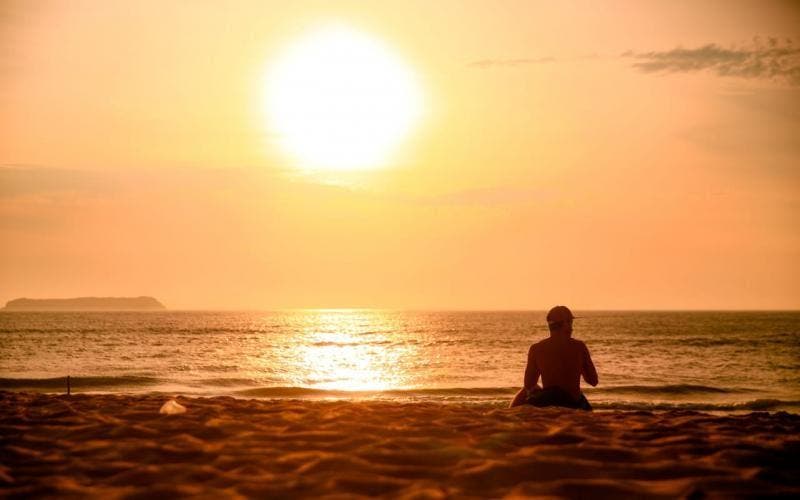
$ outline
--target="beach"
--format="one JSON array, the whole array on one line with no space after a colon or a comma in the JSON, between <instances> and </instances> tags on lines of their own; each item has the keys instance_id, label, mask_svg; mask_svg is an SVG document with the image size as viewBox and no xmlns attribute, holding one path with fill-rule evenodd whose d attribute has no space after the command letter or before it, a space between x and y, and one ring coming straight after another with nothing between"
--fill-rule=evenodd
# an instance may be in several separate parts
<instances>
[{"instance_id":1,"label":"beach","mask_svg":"<svg viewBox=\"0 0 800 500\"><path fill-rule=\"evenodd\" d=\"M405 498L591 497L596 498L643 497L726 498L800 494L800 416L783 412L716 415L686 411L584 412L564 409L523 407L510 409L488 404L338 400L260 400L225 397L175 399L187 411L170 415L158 413L170 397L162 394L53 395L0 391L0 496L24 498L50 496L120 498L198 495L211 498L383 496Z\"/></svg>"}]
</instances>

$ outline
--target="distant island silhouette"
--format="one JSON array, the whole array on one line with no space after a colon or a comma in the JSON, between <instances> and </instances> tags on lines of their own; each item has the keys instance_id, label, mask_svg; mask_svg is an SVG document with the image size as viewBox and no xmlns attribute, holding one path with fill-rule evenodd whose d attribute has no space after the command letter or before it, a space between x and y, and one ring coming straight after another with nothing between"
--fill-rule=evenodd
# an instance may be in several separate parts
<instances>
[{"instance_id":1,"label":"distant island silhouette","mask_svg":"<svg viewBox=\"0 0 800 500\"><path fill-rule=\"evenodd\" d=\"M8 301L2 310L9 311L141 311L166 310L165 306L153 297L142 296L138 297L86 297L55 299L38 299L20 298Z\"/></svg>"}]
</instances>

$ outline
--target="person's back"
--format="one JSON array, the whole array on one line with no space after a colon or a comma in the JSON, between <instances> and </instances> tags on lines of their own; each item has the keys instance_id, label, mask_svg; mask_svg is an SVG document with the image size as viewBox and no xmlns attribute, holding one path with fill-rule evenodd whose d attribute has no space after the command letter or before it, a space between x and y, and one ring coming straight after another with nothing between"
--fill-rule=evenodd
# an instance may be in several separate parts
<instances>
[{"instance_id":1,"label":"person's back","mask_svg":"<svg viewBox=\"0 0 800 500\"><path fill-rule=\"evenodd\" d=\"M528 403L538 406L554 405L590 409L590 405L580 391L580 376L592 386L596 386L598 382L597 374L587 347L582 341L571 338L573 315L566 306L556 306L547 314L547 320L550 331L550 337L534 344L529 349L524 381L524 387L513 400L511 406ZM540 375L542 379L542 390L537 384Z\"/></svg>"},{"instance_id":2,"label":"person's back","mask_svg":"<svg viewBox=\"0 0 800 500\"><path fill-rule=\"evenodd\" d=\"M535 344L530 348L528 362L533 362L542 379L542 387L545 389L556 386L565 390L576 400L580 398L580 378L584 370L585 361L587 357L587 349L584 343L575 339L559 337L550 337Z\"/></svg>"}]
</instances>

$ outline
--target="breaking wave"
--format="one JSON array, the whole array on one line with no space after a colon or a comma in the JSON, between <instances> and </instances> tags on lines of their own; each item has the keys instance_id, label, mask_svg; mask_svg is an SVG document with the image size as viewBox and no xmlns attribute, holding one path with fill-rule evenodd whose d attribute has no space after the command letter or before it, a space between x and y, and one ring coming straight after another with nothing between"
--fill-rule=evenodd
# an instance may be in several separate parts
<instances>
[{"instance_id":1,"label":"breaking wave","mask_svg":"<svg viewBox=\"0 0 800 500\"><path fill-rule=\"evenodd\" d=\"M141 387L151 385L155 385L161 382L160 378L141 376L88 376L86 377L70 377L70 384L72 389L89 388L93 389L121 387ZM42 378L0 378L0 389L16 389L65 390L67 382L67 377Z\"/></svg>"},{"instance_id":2,"label":"breaking wave","mask_svg":"<svg viewBox=\"0 0 800 500\"><path fill-rule=\"evenodd\" d=\"M183 386L187 395L192 393L214 396L228 395L243 398L290 399L367 399L454 403L483 403L495 406L506 406L519 387L429 388L374 390L350 390L289 386L258 387L255 380L240 378L212 378L192 381ZM800 401L769 398L745 399L742 395L735 401L729 400L736 395L755 391L750 389L734 388L728 389L699 385L662 385L656 386L628 385L588 390L587 395L595 410L640 411L715 411L719 412L742 411L770 411L785 410L796 412L800 409ZM154 377L129 375L116 377L102 376L70 377L70 383L73 393L83 390L96 391L123 391L128 388L135 392L157 392L177 381ZM48 378L0 378L0 390L66 392L66 377ZM728 401L691 401L691 395L698 399L704 395L727 396ZM680 396L680 400L668 401L658 400L659 396ZM198 393L193 389L202 389Z\"/></svg>"},{"instance_id":3,"label":"breaking wave","mask_svg":"<svg viewBox=\"0 0 800 500\"><path fill-rule=\"evenodd\" d=\"M682 384L675 384L671 385L632 385L605 387L588 391L607 394L631 394L654 395L673 395L732 394L746 392L752 392L752 389L736 388L722 388L702 385Z\"/></svg>"}]
</instances>

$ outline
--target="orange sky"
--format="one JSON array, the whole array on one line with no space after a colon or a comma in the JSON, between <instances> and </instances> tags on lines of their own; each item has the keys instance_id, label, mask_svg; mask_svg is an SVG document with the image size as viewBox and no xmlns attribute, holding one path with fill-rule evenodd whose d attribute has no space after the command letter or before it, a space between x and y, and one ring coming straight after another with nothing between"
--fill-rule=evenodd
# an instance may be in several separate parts
<instances>
[{"instance_id":1,"label":"orange sky","mask_svg":"<svg viewBox=\"0 0 800 500\"><path fill-rule=\"evenodd\" d=\"M0 11L0 302L17 297L154 295L171 308L377 307L484 309L544 309L561 302L578 309L800 308L800 8L789 2L381 2L233 2L226 8L215 2L3 2ZM277 147L262 110L265 70L281 49L315 25L332 21L352 27L384 42L415 71L426 95L424 118L385 167L364 173L317 175L301 171Z\"/></svg>"}]
</instances>

